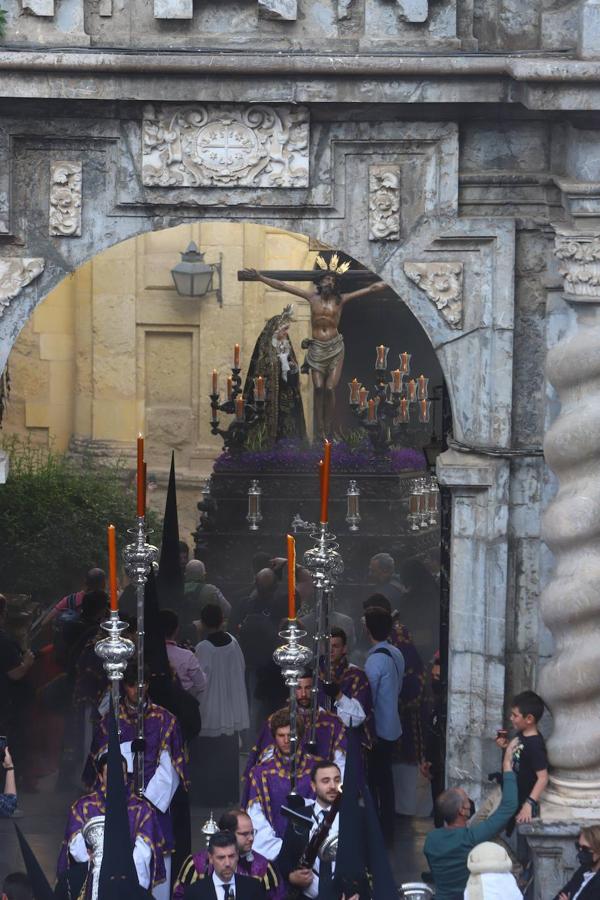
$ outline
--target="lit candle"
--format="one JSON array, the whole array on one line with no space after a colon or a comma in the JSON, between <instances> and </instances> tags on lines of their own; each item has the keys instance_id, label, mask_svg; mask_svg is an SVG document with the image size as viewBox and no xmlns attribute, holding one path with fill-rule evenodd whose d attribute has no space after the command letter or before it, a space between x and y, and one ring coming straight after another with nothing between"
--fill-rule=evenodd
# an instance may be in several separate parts
<instances>
[{"instance_id":1,"label":"lit candle","mask_svg":"<svg viewBox=\"0 0 600 900\"><path fill-rule=\"evenodd\" d=\"M147 505L147 465L145 461L143 463L143 500L144 516L146 511Z\"/></svg>"},{"instance_id":2,"label":"lit candle","mask_svg":"<svg viewBox=\"0 0 600 900\"><path fill-rule=\"evenodd\" d=\"M234 346L234 368L239 370L240 366L240 345L236 343Z\"/></svg>"},{"instance_id":3,"label":"lit candle","mask_svg":"<svg viewBox=\"0 0 600 900\"><path fill-rule=\"evenodd\" d=\"M420 422L425 423L429 421L429 403L431 402L425 399L419 400L420 408Z\"/></svg>"},{"instance_id":4,"label":"lit candle","mask_svg":"<svg viewBox=\"0 0 600 900\"><path fill-rule=\"evenodd\" d=\"M361 409L365 408L367 404L367 397L368 393L367 388L361 387L359 393L359 405Z\"/></svg>"},{"instance_id":5,"label":"lit candle","mask_svg":"<svg viewBox=\"0 0 600 900\"><path fill-rule=\"evenodd\" d=\"M408 398L410 402L414 402L416 399L416 393L417 387L415 379L411 379L408 383Z\"/></svg>"},{"instance_id":6,"label":"lit candle","mask_svg":"<svg viewBox=\"0 0 600 900\"><path fill-rule=\"evenodd\" d=\"M245 401L242 396L238 396L235 401L235 411L236 417L238 421L243 421L244 417L244 413Z\"/></svg>"},{"instance_id":7,"label":"lit candle","mask_svg":"<svg viewBox=\"0 0 600 900\"><path fill-rule=\"evenodd\" d=\"M227 376L227 400L231 402L233 391L233 381L231 376Z\"/></svg>"},{"instance_id":8,"label":"lit candle","mask_svg":"<svg viewBox=\"0 0 600 900\"><path fill-rule=\"evenodd\" d=\"M406 422L409 418L408 409L408 402L406 398L402 398L400 402L400 417L402 422Z\"/></svg>"},{"instance_id":9,"label":"lit candle","mask_svg":"<svg viewBox=\"0 0 600 900\"><path fill-rule=\"evenodd\" d=\"M320 520L323 524L328 522L328 505L330 481L331 451L332 444L326 439L324 442L324 452L321 487L321 513Z\"/></svg>"},{"instance_id":10,"label":"lit candle","mask_svg":"<svg viewBox=\"0 0 600 900\"><path fill-rule=\"evenodd\" d=\"M375 400L371 398L368 402L368 421L372 422L375 421Z\"/></svg>"},{"instance_id":11,"label":"lit candle","mask_svg":"<svg viewBox=\"0 0 600 900\"><path fill-rule=\"evenodd\" d=\"M350 391L350 404L358 404L359 398L360 384L356 378L353 378L349 385Z\"/></svg>"},{"instance_id":12,"label":"lit candle","mask_svg":"<svg viewBox=\"0 0 600 900\"><path fill-rule=\"evenodd\" d=\"M422 373L418 378L419 399L423 400L427 399L427 383L428 381Z\"/></svg>"},{"instance_id":13,"label":"lit candle","mask_svg":"<svg viewBox=\"0 0 600 900\"><path fill-rule=\"evenodd\" d=\"M256 399L259 401L264 401L265 397L265 380L263 376L258 376L255 383L256 389Z\"/></svg>"},{"instance_id":14,"label":"lit candle","mask_svg":"<svg viewBox=\"0 0 600 900\"><path fill-rule=\"evenodd\" d=\"M401 352L400 357L403 374L408 374L409 370L410 358L410 354L406 351L402 353Z\"/></svg>"},{"instance_id":15,"label":"lit candle","mask_svg":"<svg viewBox=\"0 0 600 900\"><path fill-rule=\"evenodd\" d=\"M137 516L142 518L145 514L144 499L144 477L143 473L144 455L144 440L141 434L139 434L137 440Z\"/></svg>"},{"instance_id":16,"label":"lit candle","mask_svg":"<svg viewBox=\"0 0 600 900\"><path fill-rule=\"evenodd\" d=\"M213 369L212 376L212 394L217 396L218 392L218 373L216 369Z\"/></svg>"},{"instance_id":17,"label":"lit candle","mask_svg":"<svg viewBox=\"0 0 600 900\"><path fill-rule=\"evenodd\" d=\"M377 356L376 357L376 369L381 370L385 370L386 366L387 358L387 352L389 348L387 348L383 345L379 345L376 349Z\"/></svg>"},{"instance_id":18,"label":"lit candle","mask_svg":"<svg viewBox=\"0 0 600 900\"><path fill-rule=\"evenodd\" d=\"M116 541L116 531L115 526L111 524L107 527L108 539L109 577L109 585L110 607L111 611L118 611L117 590L117 564Z\"/></svg>"},{"instance_id":19,"label":"lit candle","mask_svg":"<svg viewBox=\"0 0 600 900\"><path fill-rule=\"evenodd\" d=\"M397 369L392 372L393 384L393 393L400 393L401 389L402 379L402 373L400 369Z\"/></svg>"},{"instance_id":20,"label":"lit candle","mask_svg":"<svg viewBox=\"0 0 600 900\"><path fill-rule=\"evenodd\" d=\"M296 581L296 572L295 574L296 562L295 541L294 536L287 534L287 553L288 575L288 619L292 620L296 618L295 603Z\"/></svg>"}]
</instances>

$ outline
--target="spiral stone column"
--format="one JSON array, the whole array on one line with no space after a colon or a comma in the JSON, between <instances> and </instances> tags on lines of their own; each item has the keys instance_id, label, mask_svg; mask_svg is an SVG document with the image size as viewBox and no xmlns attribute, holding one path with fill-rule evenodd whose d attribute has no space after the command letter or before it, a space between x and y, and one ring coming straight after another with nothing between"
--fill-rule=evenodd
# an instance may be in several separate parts
<instances>
[{"instance_id":1,"label":"spiral stone column","mask_svg":"<svg viewBox=\"0 0 600 900\"><path fill-rule=\"evenodd\" d=\"M555 555L556 565L552 579L542 594L542 615L555 640L555 655L542 669L538 689L552 710L554 728L548 744L551 773L550 785L545 796L546 804L561 807L563 816L600 818L600 236L565 231L557 234L555 251L564 281L564 295L577 315L577 331L548 352L547 376L559 395L561 412L546 434L544 446L547 463L559 479L558 494L545 512L542 536Z\"/></svg>"}]
</instances>

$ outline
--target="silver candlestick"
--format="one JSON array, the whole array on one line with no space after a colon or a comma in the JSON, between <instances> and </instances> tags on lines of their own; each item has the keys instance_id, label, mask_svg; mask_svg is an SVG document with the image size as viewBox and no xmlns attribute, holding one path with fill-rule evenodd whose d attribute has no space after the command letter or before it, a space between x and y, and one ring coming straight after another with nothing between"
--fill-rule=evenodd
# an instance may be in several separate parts
<instances>
[{"instance_id":1,"label":"silver candlestick","mask_svg":"<svg viewBox=\"0 0 600 900\"><path fill-rule=\"evenodd\" d=\"M288 623L288 627L279 634L285 643L276 649L273 655L274 661L281 669L286 684L290 690L290 776L291 794L296 795L298 733L296 688L303 672L310 663L312 656L311 651L301 643L301 639L306 636L306 632L299 628L295 619L290 619Z\"/></svg>"},{"instance_id":2,"label":"silver candlestick","mask_svg":"<svg viewBox=\"0 0 600 900\"><path fill-rule=\"evenodd\" d=\"M123 678L128 662L135 652L135 644L122 635L129 627L127 623L119 619L119 614L117 610L112 610L108 621L101 624L102 629L107 632L107 637L102 639L96 644L95 651L98 657L102 659L105 672L111 683L111 690L118 732L120 734L119 702L120 698L120 683Z\"/></svg>"},{"instance_id":3,"label":"silver candlestick","mask_svg":"<svg viewBox=\"0 0 600 900\"><path fill-rule=\"evenodd\" d=\"M131 543L126 545L123 555L127 574L136 586L137 614L137 631L138 635L137 648L137 727L136 736L139 741L143 741L144 735L144 645L145 640L144 621L144 609L145 587L152 565L158 558L158 549L146 542L145 516L138 516L136 528L127 530L136 539ZM136 754L136 785L138 793L141 797L144 790L144 750L138 750Z\"/></svg>"}]
</instances>

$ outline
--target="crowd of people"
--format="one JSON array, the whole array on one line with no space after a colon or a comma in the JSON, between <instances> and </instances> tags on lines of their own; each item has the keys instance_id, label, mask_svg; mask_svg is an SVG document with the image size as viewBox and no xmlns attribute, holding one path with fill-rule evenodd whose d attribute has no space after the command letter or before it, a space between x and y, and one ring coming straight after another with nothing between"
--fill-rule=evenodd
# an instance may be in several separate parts
<instances>
[{"instance_id":1,"label":"crowd of people","mask_svg":"<svg viewBox=\"0 0 600 900\"><path fill-rule=\"evenodd\" d=\"M520 898L528 872L526 852L514 826L536 817L547 780L545 744L537 726L544 712L543 700L529 690L514 698L511 715L512 739L501 729L496 740L504 755L497 788L478 812L464 790L454 787L444 790L444 734L440 656L434 642L435 628L425 628L409 599L419 580L413 560L404 579L396 574L393 557L383 552L373 557L368 568L374 590L364 599L361 621L334 608L331 616L330 659L303 673L295 689L297 714L292 716L288 691L273 657L286 608L286 560L259 553L253 560L253 584L231 603L208 578L205 566L180 545L182 589L173 607L159 606L160 573L146 585L147 666L142 680L134 663L125 671L117 717L133 857L140 886L157 898L216 898L220 900L316 898L335 875L340 793L347 765L353 767L353 780L369 787L384 846L392 851L397 820L398 764L429 779L435 822L423 848L431 870L423 875L435 888L437 900ZM90 897L90 823L106 815L110 692L102 664L95 652L108 604L103 570L90 569L81 588L53 605L38 622L34 652L24 649L6 628L7 601L0 595L0 731L9 741L0 747L5 780L0 816L18 816L17 787L31 788L49 769L60 769L59 785L69 786L80 771L85 791L71 806L57 865L55 897ZM600 827L583 828L578 840L579 869L555 900L589 900L600 895ZM297 567L299 622L309 634L315 629L312 582L308 573ZM190 800L205 807L225 809L205 847L204 835L191 834ZM2 900L34 896L24 874L14 872L5 879ZM135 592L127 585L120 595L120 614L136 640ZM367 900L371 888L358 882L343 892L344 900ZM43 721L42 748L32 754L30 736L33 721L38 732ZM143 679L144 737L138 734L138 690ZM520 887L511 871L514 867L524 875ZM301 808L290 808L290 797L299 799ZM248 753L241 772L240 747Z\"/></svg>"}]
</instances>

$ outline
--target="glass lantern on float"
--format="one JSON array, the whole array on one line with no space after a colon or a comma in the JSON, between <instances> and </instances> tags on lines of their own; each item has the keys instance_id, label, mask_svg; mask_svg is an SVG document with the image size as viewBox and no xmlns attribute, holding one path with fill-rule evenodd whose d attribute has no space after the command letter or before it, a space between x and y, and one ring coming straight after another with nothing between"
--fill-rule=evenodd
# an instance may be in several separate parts
<instances>
[{"instance_id":1,"label":"glass lantern on float","mask_svg":"<svg viewBox=\"0 0 600 900\"><path fill-rule=\"evenodd\" d=\"M259 527L259 523L262 521L263 517L261 513L261 500L262 490L257 479L253 479L248 490L248 513L246 517L251 531L257 531Z\"/></svg>"},{"instance_id":2,"label":"glass lantern on float","mask_svg":"<svg viewBox=\"0 0 600 900\"><path fill-rule=\"evenodd\" d=\"M412 531L417 531L437 525L439 516L439 486L435 475L413 479L409 496L409 504L408 521Z\"/></svg>"},{"instance_id":3,"label":"glass lantern on float","mask_svg":"<svg viewBox=\"0 0 600 900\"><path fill-rule=\"evenodd\" d=\"M347 510L346 521L349 526L350 531L355 532L359 530L358 526L361 520L359 505L360 491L355 480L350 480L347 492Z\"/></svg>"}]
</instances>

